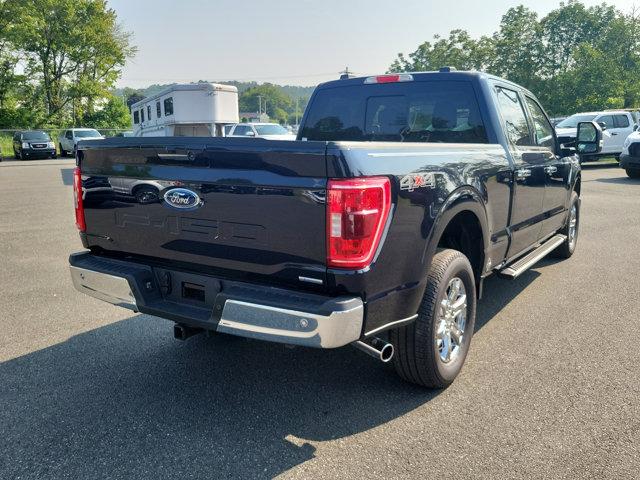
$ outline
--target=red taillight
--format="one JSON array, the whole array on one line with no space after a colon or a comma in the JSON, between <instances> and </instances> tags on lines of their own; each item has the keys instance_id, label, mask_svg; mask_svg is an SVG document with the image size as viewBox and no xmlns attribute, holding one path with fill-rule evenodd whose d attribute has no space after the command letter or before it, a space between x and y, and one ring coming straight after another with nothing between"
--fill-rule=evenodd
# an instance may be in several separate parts
<instances>
[{"instance_id":1,"label":"red taillight","mask_svg":"<svg viewBox=\"0 0 640 480\"><path fill-rule=\"evenodd\" d=\"M74 171L73 191L74 195L74 200L76 223L77 228L81 231L84 232L86 228L85 218L83 204L82 179L80 168L76 167Z\"/></svg>"},{"instance_id":2,"label":"red taillight","mask_svg":"<svg viewBox=\"0 0 640 480\"><path fill-rule=\"evenodd\" d=\"M390 180L385 177L371 177L366 178L339 180L329 180L327 194L327 264L331 267L350 269L362 269L370 264L375 254L387 220L391 204L390 195Z\"/></svg>"}]
</instances>

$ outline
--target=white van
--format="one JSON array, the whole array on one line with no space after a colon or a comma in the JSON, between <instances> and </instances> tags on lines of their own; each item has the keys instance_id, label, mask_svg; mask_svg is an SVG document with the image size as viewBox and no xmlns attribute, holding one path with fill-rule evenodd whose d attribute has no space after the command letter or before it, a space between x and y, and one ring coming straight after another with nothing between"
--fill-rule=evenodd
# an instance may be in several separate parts
<instances>
[{"instance_id":1,"label":"white van","mask_svg":"<svg viewBox=\"0 0 640 480\"><path fill-rule=\"evenodd\" d=\"M146 98L132 105L131 110L134 136L152 137L163 136L223 136L223 129L225 125L239 122L238 107L238 92L235 86L207 83L195 83L174 85L152 96Z\"/></svg>"}]
</instances>

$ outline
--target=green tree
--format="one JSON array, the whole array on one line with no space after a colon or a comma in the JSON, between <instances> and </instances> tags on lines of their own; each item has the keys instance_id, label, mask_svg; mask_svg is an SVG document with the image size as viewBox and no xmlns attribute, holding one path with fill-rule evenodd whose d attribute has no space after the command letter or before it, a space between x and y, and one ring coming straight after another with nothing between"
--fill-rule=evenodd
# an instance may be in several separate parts
<instances>
[{"instance_id":1,"label":"green tree","mask_svg":"<svg viewBox=\"0 0 640 480\"><path fill-rule=\"evenodd\" d=\"M395 71L435 70L442 65L448 64L459 68L485 70L523 85L536 94L551 114L570 114L579 111L640 106L640 22L635 12L625 14L611 5L603 4L588 8L578 0L570 0L540 19L535 12L522 6L510 8L503 16L498 30L489 38L472 39L465 31L453 30L448 38L424 43L407 57L400 54L389 69Z\"/></svg>"},{"instance_id":2,"label":"green tree","mask_svg":"<svg viewBox=\"0 0 640 480\"><path fill-rule=\"evenodd\" d=\"M82 123L86 125L90 125L95 128L119 128L123 129L131 127L131 118L129 109L121 97L111 96L104 105L95 107L93 112L87 112L84 117Z\"/></svg>"},{"instance_id":3,"label":"green tree","mask_svg":"<svg viewBox=\"0 0 640 480\"><path fill-rule=\"evenodd\" d=\"M495 51L489 66L489 72L509 79L532 90L536 89L537 76L540 66L543 48L537 14L523 5L510 9L503 15L499 29L493 36Z\"/></svg>"},{"instance_id":4,"label":"green tree","mask_svg":"<svg viewBox=\"0 0 640 480\"><path fill-rule=\"evenodd\" d=\"M134 53L134 48L129 45L129 36L118 28L115 11L106 7L106 0L6 0L5 5L9 16L14 20L7 29L7 38L23 54L26 61L26 71L29 77L40 82L43 99L48 123L62 122L69 109L75 109L79 112L92 111L96 98L103 96L118 77L127 57Z\"/></svg>"},{"instance_id":5,"label":"green tree","mask_svg":"<svg viewBox=\"0 0 640 480\"><path fill-rule=\"evenodd\" d=\"M241 93L239 97L239 106L241 111L258 112L260 108L271 118L282 123L286 123L288 119L288 114L294 111L294 103L292 99L282 91L279 87L268 83L250 88Z\"/></svg>"},{"instance_id":6,"label":"green tree","mask_svg":"<svg viewBox=\"0 0 640 480\"><path fill-rule=\"evenodd\" d=\"M446 39L436 35L433 42L426 41L413 52L406 56L401 52L389 68L389 72L424 71L434 71L444 66L451 66L461 70L485 70L494 56L493 52L494 48L492 40L487 37L482 37L478 40L474 40L465 30L456 29L451 31Z\"/></svg>"}]
</instances>

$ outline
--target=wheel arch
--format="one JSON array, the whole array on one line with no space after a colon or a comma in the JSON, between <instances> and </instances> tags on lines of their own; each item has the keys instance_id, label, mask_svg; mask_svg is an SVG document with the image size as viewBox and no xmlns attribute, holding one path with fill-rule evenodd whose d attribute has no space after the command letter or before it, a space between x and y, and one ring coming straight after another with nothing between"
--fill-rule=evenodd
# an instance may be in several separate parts
<instances>
[{"instance_id":1,"label":"wheel arch","mask_svg":"<svg viewBox=\"0 0 640 480\"><path fill-rule=\"evenodd\" d=\"M462 187L452 193L442 205L436 218L425 248L425 258L429 260L426 268L430 268L430 261L438 248L452 248L460 251L468 257L472 265L476 279L476 283L479 284L485 269L487 247L489 243L489 237L488 218L484 199L478 191L471 187Z\"/></svg>"}]
</instances>

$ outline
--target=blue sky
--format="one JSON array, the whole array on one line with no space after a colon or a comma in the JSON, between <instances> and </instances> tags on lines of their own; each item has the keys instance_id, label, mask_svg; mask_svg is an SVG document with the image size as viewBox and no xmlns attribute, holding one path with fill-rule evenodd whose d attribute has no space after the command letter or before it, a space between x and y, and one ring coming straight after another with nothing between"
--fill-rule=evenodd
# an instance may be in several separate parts
<instances>
[{"instance_id":1,"label":"blue sky","mask_svg":"<svg viewBox=\"0 0 640 480\"><path fill-rule=\"evenodd\" d=\"M465 29L475 36L491 33L497 29L502 14L511 6L523 4L543 15L560 5L558 0L515 1L499 0L402 0L398 1L366 0L272 0L268 1L248 0L237 1L201 0L108 0L125 29L133 33L133 42L138 48L138 54L125 67L119 86L143 87L155 83L186 82L200 80L253 80L284 84L311 85L334 78L346 66L358 74L372 74L384 72L400 52L410 53L421 43L436 34L444 35L454 28ZM625 11L630 10L635 0L618 0L608 2ZM600 1L583 0L586 5L598 5Z\"/></svg>"}]
</instances>

